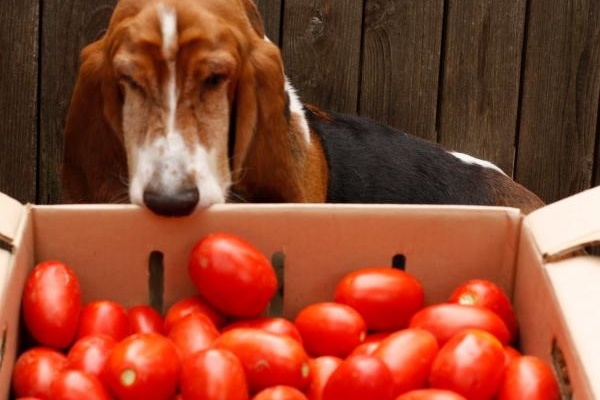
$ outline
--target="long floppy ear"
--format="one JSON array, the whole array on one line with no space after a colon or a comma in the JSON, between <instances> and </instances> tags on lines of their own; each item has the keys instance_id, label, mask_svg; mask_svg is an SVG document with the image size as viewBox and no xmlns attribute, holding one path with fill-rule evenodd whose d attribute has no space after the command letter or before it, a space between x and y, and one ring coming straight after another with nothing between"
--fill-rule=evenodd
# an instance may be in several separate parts
<instances>
[{"instance_id":1,"label":"long floppy ear","mask_svg":"<svg viewBox=\"0 0 600 400\"><path fill-rule=\"evenodd\" d=\"M253 0L242 0L246 15L251 25L259 37L265 37L265 31L263 21L261 16L258 10L256 5Z\"/></svg>"}]
</instances>

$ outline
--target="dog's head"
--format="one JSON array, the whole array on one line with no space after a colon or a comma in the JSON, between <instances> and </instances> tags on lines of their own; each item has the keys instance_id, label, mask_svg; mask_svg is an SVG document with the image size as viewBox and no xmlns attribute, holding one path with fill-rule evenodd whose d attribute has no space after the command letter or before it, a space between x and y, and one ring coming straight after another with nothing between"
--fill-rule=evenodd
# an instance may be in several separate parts
<instances>
[{"instance_id":1,"label":"dog's head","mask_svg":"<svg viewBox=\"0 0 600 400\"><path fill-rule=\"evenodd\" d=\"M188 214L196 208L226 201L233 183L238 184L243 192L244 182L261 181L260 157L279 156L267 152L280 153L276 138L288 130L289 114L284 75L279 49L265 38L261 19L252 0L121 0L116 8L104 38L83 50L81 69L67 119L65 158L74 157L76 135L83 135L82 117L74 114L90 112L77 105L86 102L86 96L101 97L102 118L125 151L129 198L132 203L143 205L160 214L171 215ZM280 187L285 182L273 182ZM86 140L91 143L102 138ZM95 124L88 117L87 124Z\"/></svg>"}]
</instances>

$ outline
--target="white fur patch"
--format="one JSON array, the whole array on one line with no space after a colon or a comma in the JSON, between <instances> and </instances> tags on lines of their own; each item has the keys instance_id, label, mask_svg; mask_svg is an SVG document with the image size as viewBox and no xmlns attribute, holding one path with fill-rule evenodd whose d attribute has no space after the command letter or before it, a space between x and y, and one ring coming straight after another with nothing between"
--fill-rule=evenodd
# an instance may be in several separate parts
<instances>
[{"instance_id":1,"label":"white fur patch","mask_svg":"<svg viewBox=\"0 0 600 400\"><path fill-rule=\"evenodd\" d=\"M488 161L479 159L475 157L463 153L457 152L449 152L451 154L465 163L470 164L474 164L479 165L485 168L489 168L497 171L501 173L506 175L504 171L502 171L499 167L492 163Z\"/></svg>"},{"instance_id":2,"label":"white fur patch","mask_svg":"<svg viewBox=\"0 0 600 400\"><path fill-rule=\"evenodd\" d=\"M161 28L162 38L162 49L164 58L167 60L169 76L167 84L168 85L167 92L168 99L167 102L168 106L167 115L167 131L168 135L175 134L176 128L176 123L175 119L177 104L176 75L176 66L172 54L177 51L177 21L176 14L174 9L165 7L164 5L159 5L158 11Z\"/></svg>"}]
</instances>

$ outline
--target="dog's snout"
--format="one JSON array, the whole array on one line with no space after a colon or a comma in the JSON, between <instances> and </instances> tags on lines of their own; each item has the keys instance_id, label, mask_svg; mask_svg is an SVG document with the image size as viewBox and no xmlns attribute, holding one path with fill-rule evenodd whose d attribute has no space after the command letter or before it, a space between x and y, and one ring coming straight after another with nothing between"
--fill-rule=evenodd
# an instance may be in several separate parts
<instances>
[{"instance_id":1,"label":"dog's snout","mask_svg":"<svg viewBox=\"0 0 600 400\"><path fill-rule=\"evenodd\" d=\"M148 188L144 190L143 199L145 204L150 210L159 215L172 217L189 215L193 212L199 202L200 196L199 189L195 186L191 187L186 187L174 193L164 193Z\"/></svg>"}]
</instances>

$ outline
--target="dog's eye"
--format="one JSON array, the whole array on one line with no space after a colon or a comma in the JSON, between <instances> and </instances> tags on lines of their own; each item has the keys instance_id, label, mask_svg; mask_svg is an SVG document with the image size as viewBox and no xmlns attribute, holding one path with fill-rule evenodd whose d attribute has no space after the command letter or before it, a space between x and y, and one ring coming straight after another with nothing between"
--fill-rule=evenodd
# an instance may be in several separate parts
<instances>
[{"instance_id":1,"label":"dog's eye","mask_svg":"<svg viewBox=\"0 0 600 400\"><path fill-rule=\"evenodd\" d=\"M131 77L129 76L124 75L119 78L118 83L120 90L121 90L123 94L127 88L137 91L142 91L142 88L140 84Z\"/></svg>"},{"instance_id":2,"label":"dog's eye","mask_svg":"<svg viewBox=\"0 0 600 400\"><path fill-rule=\"evenodd\" d=\"M215 73L210 75L204 80L203 85L204 89L208 90L215 89L219 86L224 82L226 78L224 74L221 74Z\"/></svg>"}]
</instances>

